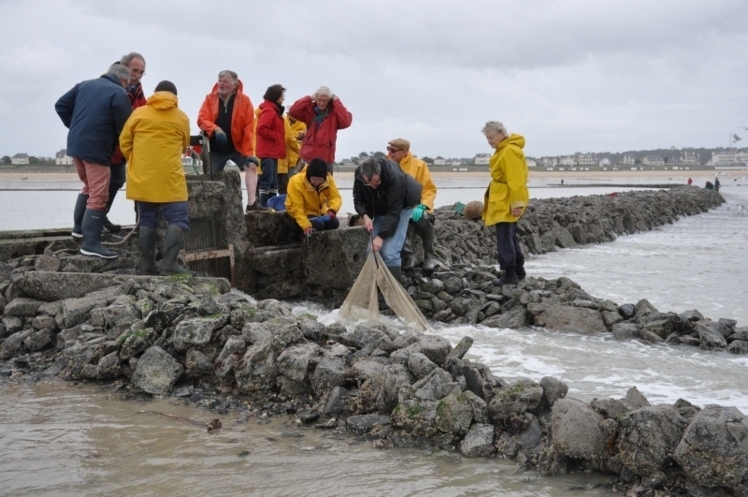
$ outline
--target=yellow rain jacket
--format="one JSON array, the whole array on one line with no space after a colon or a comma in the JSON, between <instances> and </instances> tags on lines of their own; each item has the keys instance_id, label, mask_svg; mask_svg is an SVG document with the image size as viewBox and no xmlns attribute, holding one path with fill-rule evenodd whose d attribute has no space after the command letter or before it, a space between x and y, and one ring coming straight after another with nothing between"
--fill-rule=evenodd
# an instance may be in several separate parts
<instances>
[{"instance_id":1,"label":"yellow rain jacket","mask_svg":"<svg viewBox=\"0 0 748 497\"><path fill-rule=\"evenodd\" d=\"M511 210L518 207L522 208L521 216L525 211L529 198L529 192L527 187L528 175L528 168L523 150L525 143L525 138L517 134L512 134L499 144L490 160L490 172L492 180L485 194L482 217L487 227L502 222L516 222L519 218L512 215Z\"/></svg>"},{"instance_id":2,"label":"yellow rain jacket","mask_svg":"<svg viewBox=\"0 0 748 497\"><path fill-rule=\"evenodd\" d=\"M429 210L434 210L434 201L438 190L432 180L427 164L423 161L413 156L409 151L405 157L401 160L400 165L404 172L418 181L422 186L421 203L427 206Z\"/></svg>"},{"instance_id":3,"label":"yellow rain jacket","mask_svg":"<svg viewBox=\"0 0 748 497\"><path fill-rule=\"evenodd\" d=\"M293 176L289 181L285 204L288 214L293 217L303 231L312 225L307 216L325 216L329 210L338 213L342 205L342 200L332 175L328 174L326 180L316 188L307 180L306 166L302 172Z\"/></svg>"},{"instance_id":4,"label":"yellow rain jacket","mask_svg":"<svg viewBox=\"0 0 748 497\"><path fill-rule=\"evenodd\" d=\"M278 174L283 174L288 173L290 168L295 167L299 155L300 143L296 138L298 131L294 133L294 126L300 122L298 121L293 125L290 124L289 117L286 113L283 117L285 130L285 141L286 159L278 159L278 165L277 169ZM303 123L300 123L301 125L305 127Z\"/></svg>"},{"instance_id":5,"label":"yellow rain jacket","mask_svg":"<svg viewBox=\"0 0 748 497\"><path fill-rule=\"evenodd\" d=\"M146 104L133 112L122 130L119 141L121 150L128 164L126 198L137 201L160 203L186 201L188 197L186 181L182 161L182 155L189 145L190 141L189 117L178 108L178 97L170 92L161 91L155 93L148 99Z\"/></svg>"}]
</instances>

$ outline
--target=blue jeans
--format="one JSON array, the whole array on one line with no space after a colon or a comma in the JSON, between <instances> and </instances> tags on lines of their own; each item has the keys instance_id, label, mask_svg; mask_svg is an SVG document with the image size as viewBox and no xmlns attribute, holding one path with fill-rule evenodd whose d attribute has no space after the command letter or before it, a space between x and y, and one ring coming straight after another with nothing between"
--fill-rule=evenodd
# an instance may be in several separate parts
<instances>
[{"instance_id":1,"label":"blue jeans","mask_svg":"<svg viewBox=\"0 0 748 497\"><path fill-rule=\"evenodd\" d=\"M278 159L272 158L261 158L260 161L262 173L259 179L259 190L267 192L274 191L277 195L278 187L278 178L277 171Z\"/></svg>"},{"instance_id":2,"label":"blue jeans","mask_svg":"<svg viewBox=\"0 0 748 497\"><path fill-rule=\"evenodd\" d=\"M401 266L401 259L400 254L407 235L408 227L413 208L403 208L400 213L400 217L395 234L389 237L384 239L382 248L379 253L386 265L397 267ZM373 221L372 239L378 235L386 216L382 215L374 215ZM370 243L367 252L371 250Z\"/></svg>"},{"instance_id":3,"label":"blue jeans","mask_svg":"<svg viewBox=\"0 0 748 497\"><path fill-rule=\"evenodd\" d=\"M215 152L210 152L210 160L212 172L216 172L223 171L226 163L228 160L232 160L239 168L242 172L246 166L244 157L238 152L223 153Z\"/></svg>"},{"instance_id":4,"label":"blue jeans","mask_svg":"<svg viewBox=\"0 0 748 497\"><path fill-rule=\"evenodd\" d=\"M188 201L164 203L155 203L138 201L137 204L140 214L140 226L148 228L157 229L159 220L159 211L166 221L168 225L174 225L179 227L186 231L189 230L189 220Z\"/></svg>"}]
</instances>

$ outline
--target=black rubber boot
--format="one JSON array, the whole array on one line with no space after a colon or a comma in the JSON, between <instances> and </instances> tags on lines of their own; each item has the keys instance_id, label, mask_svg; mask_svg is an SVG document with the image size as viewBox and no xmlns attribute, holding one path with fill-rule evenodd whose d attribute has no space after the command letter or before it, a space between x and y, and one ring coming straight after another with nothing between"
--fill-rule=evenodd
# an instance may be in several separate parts
<instances>
[{"instance_id":1,"label":"black rubber boot","mask_svg":"<svg viewBox=\"0 0 748 497\"><path fill-rule=\"evenodd\" d=\"M104 219L103 226L108 232L113 233L117 233L121 231L122 230L122 226L111 223L108 219L105 213Z\"/></svg>"},{"instance_id":2,"label":"black rubber boot","mask_svg":"<svg viewBox=\"0 0 748 497\"><path fill-rule=\"evenodd\" d=\"M423 244L424 255L423 270L429 272L433 272L435 268L435 264L433 247L434 237L434 226L427 218L423 223L419 222L419 231Z\"/></svg>"},{"instance_id":3,"label":"black rubber boot","mask_svg":"<svg viewBox=\"0 0 748 497\"><path fill-rule=\"evenodd\" d=\"M267 210L268 208L267 202L269 197L268 191L262 190L260 190L257 199L258 197L258 202L259 206L263 209L260 210Z\"/></svg>"},{"instance_id":4,"label":"black rubber boot","mask_svg":"<svg viewBox=\"0 0 748 497\"><path fill-rule=\"evenodd\" d=\"M184 231L180 226L168 225L164 242L163 258L160 269L160 274L164 275L181 274L195 274L177 263L178 254L184 245Z\"/></svg>"},{"instance_id":5,"label":"black rubber boot","mask_svg":"<svg viewBox=\"0 0 748 497\"><path fill-rule=\"evenodd\" d=\"M518 280L524 280L526 276L526 272L524 268L524 264L516 266L516 273Z\"/></svg>"},{"instance_id":6,"label":"black rubber boot","mask_svg":"<svg viewBox=\"0 0 748 497\"><path fill-rule=\"evenodd\" d=\"M415 257L409 240L407 236L406 237L401 250L401 267L403 271L409 272L413 270L415 265Z\"/></svg>"},{"instance_id":7,"label":"black rubber boot","mask_svg":"<svg viewBox=\"0 0 748 497\"><path fill-rule=\"evenodd\" d=\"M74 211L74 226L71 233L71 236L78 241L82 240L83 236L82 227L83 218L86 210L86 206L89 195L79 194L76 203Z\"/></svg>"},{"instance_id":8,"label":"black rubber boot","mask_svg":"<svg viewBox=\"0 0 748 497\"><path fill-rule=\"evenodd\" d=\"M399 266L386 266L389 271L398 282L399 283L401 282L402 272L402 268Z\"/></svg>"},{"instance_id":9,"label":"black rubber boot","mask_svg":"<svg viewBox=\"0 0 748 497\"><path fill-rule=\"evenodd\" d=\"M101 241L102 228L105 216L105 212L86 209L84 215L82 223L83 243L79 253L89 256L94 256L109 259L117 258L119 254L109 251L102 246Z\"/></svg>"},{"instance_id":10,"label":"black rubber boot","mask_svg":"<svg viewBox=\"0 0 748 497\"><path fill-rule=\"evenodd\" d=\"M142 257L142 263L138 274L155 275L159 274L155 264L155 247L157 235L157 230L152 228L140 227L139 230L139 247Z\"/></svg>"},{"instance_id":11,"label":"black rubber boot","mask_svg":"<svg viewBox=\"0 0 748 497\"><path fill-rule=\"evenodd\" d=\"M511 268L504 271L504 273L501 278L495 279L492 282L494 286L500 286L508 284L513 284L519 281L515 268Z\"/></svg>"}]
</instances>

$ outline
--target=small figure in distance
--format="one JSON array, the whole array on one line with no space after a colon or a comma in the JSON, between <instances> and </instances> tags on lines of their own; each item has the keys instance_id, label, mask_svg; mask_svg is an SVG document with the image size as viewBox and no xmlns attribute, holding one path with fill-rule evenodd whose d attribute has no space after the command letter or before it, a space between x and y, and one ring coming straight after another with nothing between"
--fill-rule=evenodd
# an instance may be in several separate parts
<instances>
[{"instance_id":1,"label":"small figure in distance","mask_svg":"<svg viewBox=\"0 0 748 497\"><path fill-rule=\"evenodd\" d=\"M689 177L687 183L689 186L692 185L693 181L691 177Z\"/></svg>"},{"instance_id":2,"label":"small figure in distance","mask_svg":"<svg viewBox=\"0 0 748 497\"><path fill-rule=\"evenodd\" d=\"M315 158L300 173L293 176L288 183L288 191L285 203L286 211L295 221L295 225L291 230L288 237L290 241L298 241L302 233L306 236L310 236L313 231L321 231L339 228L339 221L336 217L342 205L342 200L332 175L328 173L325 161L320 158Z\"/></svg>"},{"instance_id":3,"label":"small figure in distance","mask_svg":"<svg viewBox=\"0 0 748 497\"><path fill-rule=\"evenodd\" d=\"M302 160L308 163L315 158L322 158L327 163L328 171L332 174L335 161L336 143L338 130L348 128L352 122L352 115L337 96L333 94L327 86L320 86L313 95L302 97L293 104L289 110L289 115L293 118L304 123L307 128L303 138L300 154Z\"/></svg>"},{"instance_id":4,"label":"small figure in distance","mask_svg":"<svg viewBox=\"0 0 748 497\"><path fill-rule=\"evenodd\" d=\"M107 73L96 79L84 81L77 84L56 102L55 109L64 124L69 130L67 138L67 153L73 158L79 177L84 185L78 197L74 211L74 224L72 236L77 239L83 238L80 254L110 259L118 257L117 253L104 248L101 243L102 230L106 215L111 170L110 161L115 151L120 133L132 111L132 107L125 89L130 83L130 69L118 63L109 67Z\"/></svg>"},{"instance_id":5,"label":"small figure in distance","mask_svg":"<svg viewBox=\"0 0 748 497\"><path fill-rule=\"evenodd\" d=\"M413 156L410 150L410 143L407 139L397 138L389 142L387 147L388 158L398 163L404 172L417 180L422 186L422 191L420 204L414 207L409 224L422 240L424 253L423 270L431 273L435 268L433 245L434 241L434 225L435 219L432 213L437 192L436 186L433 182L427 164L423 161ZM409 241L406 235L401 254L402 270L409 271L414 270L415 258Z\"/></svg>"},{"instance_id":6,"label":"small figure in distance","mask_svg":"<svg viewBox=\"0 0 748 497\"><path fill-rule=\"evenodd\" d=\"M517 134L510 135L502 123L495 121L488 121L482 130L489 144L495 151L490 160L491 181L484 200L484 208L482 216L486 226L496 226L498 261L503 273L502 277L493 281L496 286L515 283L525 278L524 259L516 232L516 224L525 211L529 198L529 192L527 188L528 170L524 153L525 138Z\"/></svg>"},{"instance_id":7,"label":"small figure in distance","mask_svg":"<svg viewBox=\"0 0 748 497\"><path fill-rule=\"evenodd\" d=\"M423 187L411 176L405 173L397 163L389 159L370 157L362 162L355 170L353 192L354 206L357 214L363 218L365 228L371 233L372 239L369 249L380 253L382 259L392 275L400 282L402 271L401 253L414 207L420 204Z\"/></svg>"},{"instance_id":8,"label":"small figure in distance","mask_svg":"<svg viewBox=\"0 0 748 497\"><path fill-rule=\"evenodd\" d=\"M257 187L257 168L259 161L255 156L253 140L254 136L254 109L251 100L243 91L243 84L235 71L225 70L218 73L218 81L205 99L198 114L198 125L210 138L210 162L212 172L222 171L230 159L245 173L245 182L248 198L247 210L259 210L255 194Z\"/></svg>"},{"instance_id":9,"label":"small figure in distance","mask_svg":"<svg viewBox=\"0 0 748 497\"><path fill-rule=\"evenodd\" d=\"M177 262L177 257L184 244L184 232L189 229L188 194L181 153L189 147L190 139L189 117L178 107L177 88L171 81L162 81L155 87L155 93L148 98L147 104L135 110L126 123L120 137L120 147L128 163L126 195L128 199L136 201L139 212L139 247L142 257L140 274L169 274L191 273ZM167 226L164 242L163 259L158 272L154 260L158 225L160 216L166 220Z\"/></svg>"}]
</instances>

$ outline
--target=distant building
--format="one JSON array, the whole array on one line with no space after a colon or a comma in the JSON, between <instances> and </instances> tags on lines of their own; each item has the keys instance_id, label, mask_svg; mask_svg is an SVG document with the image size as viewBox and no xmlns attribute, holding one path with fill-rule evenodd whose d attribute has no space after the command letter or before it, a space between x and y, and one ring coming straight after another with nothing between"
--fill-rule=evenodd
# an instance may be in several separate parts
<instances>
[{"instance_id":1,"label":"distant building","mask_svg":"<svg viewBox=\"0 0 748 497\"><path fill-rule=\"evenodd\" d=\"M66 149L62 149L56 153L55 158L55 165L74 165L73 158L68 155Z\"/></svg>"},{"instance_id":2,"label":"distant building","mask_svg":"<svg viewBox=\"0 0 748 497\"><path fill-rule=\"evenodd\" d=\"M635 160L634 156L628 155L624 155L620 162L620 164L625 165L634 165L636 161Z\"/></svg>"},{"instance_id":3,"label":"distant building","mask_svg":"<svg viewBox=\"0 0 748 497\"><path fill-rule=\"evenodd\" d=\"M558 164L558 159L559 158L555 157L543 156L545 157L541 157L540 162L543 166L550 167L554 166Z\"/></svg>"},{"instance_id":4,"label":"distant building","mask_svg":"<svg viewBox=\"0 0 748 497\"><path fill-rule=\"evenodd\" d=\"M462 165L462 161L458 159L453 159L448 162L448 165L457 166L458 166Z\"/></svg>"},{"instance_id":5,"label":"distant building","mask_svg":"<svg viewBox=\"0 0 748 497\"><path fill-rule=\"evenodd\" d=\"M723 153L712 153L712 157L708 164L714 166L726 166L731 165L735 163L744 163L748 162L748 152L725 152Z\"/></svg>"},{"instance_id":6,"label":"distant building","mask_svg":"<svg viewBox=\"0 0 748 497\"><path fill-rule=\"evenodd\" d=\"M490 154L484 153L480 153L482 154L476 154L474 158L474 164L479 165L488 165L490 160Z\"/></svg>"},{"instance_id":7,"label":"distant building","mask_svg":"<svg viewBox=\"0 0 748 497\"><path fill-rule=\"evenodd\" d=\"M537 161L533 159L529 158L526 158L526 163L528 167L536 167L537 165Z\"/></svg>"},{"instance_id":8,"label":"distant building","mask_svg":"<svg viewBox=\"0 0 748 497\"><path fill-rule=\"evenodd\" d=\"M589 153L585 154L577 153L574 157L575 165L597 165L599 160L596 154Z\"/></svg>"},{"instance_id":9,"label":"distant building","mask_svg":"<svg viewBox=\"0 0 748 497\"><path fill-rule=\"evenodd\" d=\"M642 164L652 166L664 166L665 162L664 158L659 155L646 155L642 160Z\"/></svg>"},{"instance_id":10,"label":"distant building","mask_svg":"<svg viewBox=\"0 0 748 497\"><path fill-rule=\"evenodd\" d=\"M443 157L439 156L438 156L434 159L433 164L437 166L442 165L440 166L446 165L446 161Z\"/></svg>"},{"instance_id":11,"label":"distant building","mask_svg":"<svg viewBox=\"0 0 748 497\"><path fill-rule=\"evenodd\" d=\"M11 159L11 164L16 165L26 165L30 163L29 157L28 154L24 153L16 153Z\"/></svg>"},{"instance_id":12,"label":"distant building","mask_svg":"<svg viewBox=\"0 0 748 497\"><path fill-rule=\"evenodd\" d=\"M572 156L567 156L565 157L561 157L558 161L558 165L565 166L571 166L575 165L575 158Z\"/></svg>"},{"instance_id":13,"label":"distant building","mask_svg":"<svg viewBox=\"0 0 748 497\"><path fill-rule=\"evenodd\" d=\"M598 164L601 167L606 167L611 166L611 162L608 158L604 158L600 160Z\"/></svg>"}]
</instances>

